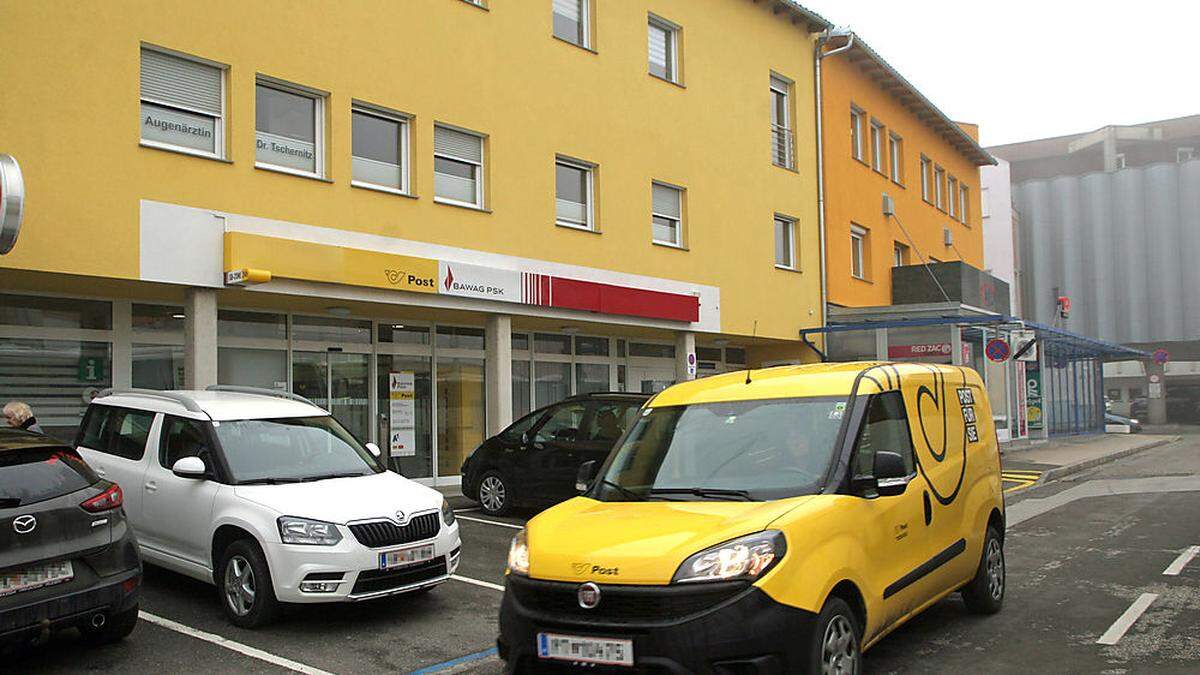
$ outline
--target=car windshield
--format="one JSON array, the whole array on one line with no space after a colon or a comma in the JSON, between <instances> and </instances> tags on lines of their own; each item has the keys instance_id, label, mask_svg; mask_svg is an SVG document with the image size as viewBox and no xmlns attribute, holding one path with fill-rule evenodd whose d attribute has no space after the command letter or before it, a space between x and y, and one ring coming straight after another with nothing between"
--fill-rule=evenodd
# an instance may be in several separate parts
<instances>
[{"instance_id":1,"label":"car windshield","mask_svg":"<svg viewBox=\"0 0 1200 675\"><path fill-rule=\"evenodd\" d=\"M767 500L814 493L820 489L830 463L845 404L844 399L822 398L777 399L712 403L645 409L618 449L590 495L603 501L626 501L644 499L698 500Z\"/></svg>"},{"instance_id":2,"label":"car windshield","mask_svg":"<svg viewBox=\"0 0 1200 675\"><path fill-rule=\"evenodd\" d=\"M384 471L373 455L336 421L330 416L224 421L212 423L234 480L239 483L297 482L330 478L368 475Z\"/></svg>"}]
</instances>

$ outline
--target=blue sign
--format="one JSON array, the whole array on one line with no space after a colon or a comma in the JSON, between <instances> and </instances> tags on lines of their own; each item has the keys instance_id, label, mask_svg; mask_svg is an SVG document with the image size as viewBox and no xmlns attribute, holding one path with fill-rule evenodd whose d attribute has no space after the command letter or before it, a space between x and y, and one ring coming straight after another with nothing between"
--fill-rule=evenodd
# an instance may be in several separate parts
<instances>
[{"instance_id":1,"label":"blue sign","mask_svg":"<svg viewBox=\"0 0 1200 675\"><path fill-rule=\"evenodd\" d=\"M994 362L1002 362L1008 359L1011 354L1011 348L1007 342L999 337L986 342L985 353L988 359Z\"/></svg>"}]
</instances>

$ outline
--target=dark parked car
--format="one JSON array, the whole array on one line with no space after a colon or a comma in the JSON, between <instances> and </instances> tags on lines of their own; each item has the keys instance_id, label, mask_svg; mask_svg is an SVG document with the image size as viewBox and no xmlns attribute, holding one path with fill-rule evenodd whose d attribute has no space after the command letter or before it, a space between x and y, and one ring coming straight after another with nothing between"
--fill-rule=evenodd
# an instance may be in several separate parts
<instances>
[{"instance_id":1,"label":"dark parked car","mask_svg":"<svg viewBox=\"0 0 1200 675\"><path fill-rule=\"evenodd\" d=\"M1106 424L1115 425L1126 425L1130 427L1130 433L1136 433L1141 432L1143 428L1139 420L1135 418L1127 417L1110 412L1105 414L1105 420Z\"/></svg>"},{"instance_id":2,"label":"dark parked car","mask_svg":"<svg viewBox=\"0 0 1200 675\"><path fill-rule=\"evenodd\" d=\"M0 429L0 644L10 645L28 640L44 640L52 630L75 626L91 641L99 643L121 640L132 631L137 622L142 571L135 538L122 509L123 495L119 486L98 476L73 449L48 436L12 429Z\"/></svg>"},{"instance_id":3,"label":"dark parked car","mask_svg":"<svg viewBox=\"0 0 1200 675\"><path fill-rule=\"evenodd\" d=\"M559 502L575 495L575 481L580 465L589 460L603 461L650 395L634 393L595 393L575 396L535 411L518 420L498 435L485 440L462 465L462 487L464 495L479 502L485 512L496 515L503 514L516 505L545 505Z\"/></svg>"}]
</instances>

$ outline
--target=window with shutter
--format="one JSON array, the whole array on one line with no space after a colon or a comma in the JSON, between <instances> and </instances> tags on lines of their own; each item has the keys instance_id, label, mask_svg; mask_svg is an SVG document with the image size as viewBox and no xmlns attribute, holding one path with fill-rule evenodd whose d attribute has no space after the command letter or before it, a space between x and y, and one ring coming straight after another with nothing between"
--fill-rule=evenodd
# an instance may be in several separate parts
<instances>
[{"instance_id":1,"label":"window with shutter","mask_svg":"<svg viewBox=\"0 0 1200 675\"><path fill-rule=\"evenodd\" d=\"M589 13L588 0L552 0L553 34L559 38L585 48L589 47L589 30L588 23Z\"/></svg>"},{"instance_id":2,"label":"window with shutter","mask_svg":"<svg viewBox=\"0 0 1200 675\"><path fill-rule=\"evenodd\" d=\"M435 126L434 141L435 200L445 202L482 208L483 180L483 138L477 135L443 126Z\"/></svg>"},{"instance_id":3,"label":"window with shutter","mask_svg":"<svg viewBox=\"0 0 1200 675\"><path fill-rule=\"evenodd\" d=\"M408 161L407 150L408 121L406 117L356 105L352 110L352 184L371 187L383 187L404 193L408 191L407 168Z\"/></svg>"},{"instance_id":4,"label":"window with shutter","mask_svg":"<svg viewBox=\"0 0 1200 675\"><path fill-rule=\"evenodd\" d=\"M256 164L304 175L323 176L324 166L322 129L324 110L324 97L298 87L270 81L259 80L256 85Z\"/></svg>"},{"instance_id":5,"label":"window with shutter","mask_svg":"<svg viewBox=\"0 0 1200 675\"><path fill-rule=\"evenodd\" d=\"M677 27L664 20L651 16L648 22L648 57L650 74L669 81L678 83L677 50Z\"/></svg>"},{"instance_id":6,"label":"window with shutter","mask_svg":"<svg viewBox=\"0 0 1200 675\"><path fill-rule=\"evenodd\" d=\"M223 125L224 99L224 69L218 66L147 48L142 48L140 79L140 121L142 142L148 145L219 157L224 155Z\"/></svg>"},{"instance_id":7,"label":"window with shutter","mask_svg":"<svg viewBox=\"0 0 1200 675\"><path fill-rule=\"evenodd\" d=\"M652 183L652 240L656 243L678 246L682 246L682 235L681 231L682 221L682 189L658 183Z\"/></svg>"}]
</instances>

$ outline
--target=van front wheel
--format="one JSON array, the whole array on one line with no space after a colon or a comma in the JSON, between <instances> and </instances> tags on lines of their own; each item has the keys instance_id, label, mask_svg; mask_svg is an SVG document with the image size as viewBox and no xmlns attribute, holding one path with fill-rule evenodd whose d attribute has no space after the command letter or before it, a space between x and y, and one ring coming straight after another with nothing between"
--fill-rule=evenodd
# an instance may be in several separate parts
<instances>
[{"instance_id":1,"label":"van front wheel","mask_svg":"<svg viewBox=\"0 0 1200 675\"><path fill-rule=\"evenodd\" d=\"M978 614L996 614L1002 607L1006 582L1006 572L1002 540L998 531L994 527L988 526L980 562L975 577L962 590L962 596L968 611Z\"/></svg>"},{"instance_id":2,"label":"van front wheel","mask_svg":"<svg viewBox=\"0 0 1200 675\"><path fill-rule=\"evenodd\" d=\"M808 672L817 673L824 675L858 675L861 671L861 637L857 619L847 603L839 597L832 597L827 600L818 617L812 640Z\"/></svg>"}]
</instances>

